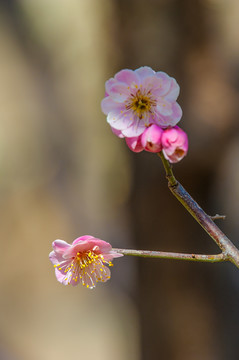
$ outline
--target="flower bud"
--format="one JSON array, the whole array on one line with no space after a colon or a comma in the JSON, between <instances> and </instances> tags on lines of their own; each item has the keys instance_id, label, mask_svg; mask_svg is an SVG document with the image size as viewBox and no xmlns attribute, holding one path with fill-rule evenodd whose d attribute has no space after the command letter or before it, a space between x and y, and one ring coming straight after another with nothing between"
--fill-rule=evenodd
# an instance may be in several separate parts
<instances>
[{"instance_id":1,"label":"flower bud","mask_svg":"<svg viewBox=\"0 0 239 360\"><path fill-rule=\"evenodd\" d=\"M144 149L141 143L141 136L136 136L138 137L127 137L125 138L126 142L126 143L128 146L132 151L137 153L143 151Z\"/></svg>"},{"instance_id":2,"label":"flower bud","mask_svg":"<svg viewBox=\"0 0 239 360\"><path fill-rule=\"evenodd\" d=\"M159 126L155 125L151 125L151 126L147 128L144 132L141 137L141 141L142 145L146 151L152 152L155 153L160 152L162 149L161 139L163 131Z\"/></svg>"},{"instance_id":3,"label":"flower bud","mask_svg":"<svg viewBox=\"0 0 239 360\"><path fill-rule=\"evenodd\" d=\"M165 157L169 162L174 163L178 162L187 154L188 148L188 138L186 133L181 129L177 126L175 126L175 127L164 130L162 136L161 141L162 143L163 153Z\"/></svg>"}]
</instances>

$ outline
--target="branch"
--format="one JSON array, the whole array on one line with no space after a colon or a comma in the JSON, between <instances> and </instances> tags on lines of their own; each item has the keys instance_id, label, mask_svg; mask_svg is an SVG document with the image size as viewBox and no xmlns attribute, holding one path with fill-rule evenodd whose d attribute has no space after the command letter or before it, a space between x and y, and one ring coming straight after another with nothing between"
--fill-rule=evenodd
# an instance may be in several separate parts
<instances>
[{"instance_id":1,"label":"branch","mask_svg":"<svg viewBox=\"0 0 239 360\"><path fill-rule=\"evenodd\" d=\"M234 245L226 236L217 226L213 221L210 216L206 214L203 210L194 200L190 195L175 178L171 166L164 156L162 152L158 154L160 156L164 166L166 173L166 177L168 180L168 185L170 190L173 194L181 203L186 209L203 228L215 242L219 247L227 258L227 259L233 263L239 268L239 251Z\"/></svg>"},{"instance_id":2,"label":"branch","mask_svg":"<svg viewBox=\"0 0 239 360\"><path fill-rule=\"evenodd\" d=\"M225 254L223 253L218 254L214 255L189 254L182 253L166 252L156 251L140 250L122 249L114 248L112 250L124 255L133 256L135 256L147 258L159 258L166 259L181 260L185 260L197 262L210 262L210 263L226 261L229 260Z\"/></svg>"},{"instance_id":3,"label":"branch","mask_svg":"<svg viewBox=\"0 0 239 360\"><path fill-rule=\"evenodd\" d=\"M226 216L227 215L221 215L217 214L213 216L210 216L212 220L217 220L218 219L225 220Z\"/></svg>"}]
</instances>

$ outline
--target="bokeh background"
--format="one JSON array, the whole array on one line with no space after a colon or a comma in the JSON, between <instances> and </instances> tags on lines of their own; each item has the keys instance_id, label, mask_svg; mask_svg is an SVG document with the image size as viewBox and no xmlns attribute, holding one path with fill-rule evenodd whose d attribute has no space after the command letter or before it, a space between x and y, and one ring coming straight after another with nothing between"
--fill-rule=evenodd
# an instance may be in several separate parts
<instances>
[{"instance_id":1,"label":"bokeh background","mask_svg":"<svg viewBox=\"0 0 239 360\"><path fill-rule=\"evenodd\" d=\"M189 134L190 148L188 156L174 167L176 176L210 215L225 214L227 219L218 223L238 247L239 177L239 100L239 3L233 0L19 0L0 0L0 237L1 241L0 360L62 360L68 358L86 359L144 360L149 359L186 360L238 360L239 304L239 271L230 264L205 264L146 259L123 258L115 261L111 281L90 291L82 287L65 287L55 280L53 268L48 259L52 241L59 237L69 242L81 235L90 234L111 242L114 247L189 252L215 253L219 250L168 191L163 169L158 156L148 153L132 154L124 142L113 135L100 108L100 102L104 95L104 82L122 68L135 68L145 65L164 71L176 78L181 87L179 102L183 109L184 115L180 125Z\"/></svg>"}]
</instances>

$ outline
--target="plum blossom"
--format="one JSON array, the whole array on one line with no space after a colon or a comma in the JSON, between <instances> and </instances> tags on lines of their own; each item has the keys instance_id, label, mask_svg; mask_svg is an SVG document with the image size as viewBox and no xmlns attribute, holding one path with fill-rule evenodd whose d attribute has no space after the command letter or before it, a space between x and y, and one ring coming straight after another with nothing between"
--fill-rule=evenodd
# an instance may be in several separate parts
<instances>
[{"instance_id":1,"label":"plum blossom","mask_svg":"<svg viewBox=\"0 0 239 360\"><path fill-rule=\"evenodd\" d=\"M149 67L145 66L134 71L127 69L122 70L106 82L105 86L106 92L101 104L102 110L107 117L107 121L110 125L113 131L117 136L130 138L140 136L148 126L149 127L152 123L164 128L175 126L181 118L182 114L181 108L176 101L179 94L179 86L175 79L162 72L156 72Z\"/></svg>"},{"instance_id":2,"label":"plum blossom","mask_svg":"<svg viewBox=\"0 0 239 360\"><path fill-rule=\"evenodd\" d=\"M85 235L74 240L72 244L69 244L62 240L55 240L52 244L53 250L49 255L50 260L55 268L55 274L58 281L65 285L70 284L74 286L80 283L90 289L95 288L97 281L104 282L110 279L111 271L106 265L113 266L111 260L114 258L123 256L112 249L110 244L93 236Z\"/></svg>"},{"instance_id":3,"label":"plum blossom","mask_svg":"<svg viewBox=\"0 0 239 360\"><path fill-rule=\"evenodd\" d=\"M188 139L187 135L182 129L177 126L175 126L175 127L164 130L162 136L161 140L162 142L163 153L165 157L169 162L174 163L178 162L187 154L188 148Z\"/></svg>"}]
</instances>

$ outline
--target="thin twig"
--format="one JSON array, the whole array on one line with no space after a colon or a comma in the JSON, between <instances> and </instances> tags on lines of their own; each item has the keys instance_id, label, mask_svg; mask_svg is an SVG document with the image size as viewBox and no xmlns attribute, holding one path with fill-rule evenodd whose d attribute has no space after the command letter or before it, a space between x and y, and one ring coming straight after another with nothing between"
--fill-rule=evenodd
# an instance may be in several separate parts
<instances>
[{"instance_id":1,"label":"thin twig","mask_svg":"<svg viewBox=\"0 0 239 360\"><path fill-rule=\"evenodd\" d=\"M181 260L185 260L197 262L208 262L212 263L217 262L227 261L228 259L224 253L217 254L213 255L191 254L179 253L169 252L153 251L143 250L121 249L116 248L112 249L112 250L124 255L141 257L148 258L157 258L166 259Z\"/></svg>"},{"instance_id":2,"label":"thin twig","mask_svg":"<svg viewBox=\"0 0 239 360\"><path fill-rule=\"evenodd\" d=\"M217 215L211 216L209 217L213 220L222 219L220 220L225 220L226 216L227 215L223 215L215 214Z\"/></svg>"},{"instance_id":3,"label":"thin twig","mask_svg":"<svg viewBox=\"0 0 239 360\"><path fill-rule=\"evenodd\" d=\"M206 214L203 210L194 200L190 195L175 178L171 166L164 156L162 152L158 154L160 156L164 166L166 173L166 177L168 180L168 185L170 190L173 194L181 203L186 209L211 237L219 247L227 258L239 268L239 251L234 245L226 236L217 226L213 221L210 216Z\"/></svg>"}]
</instances>

